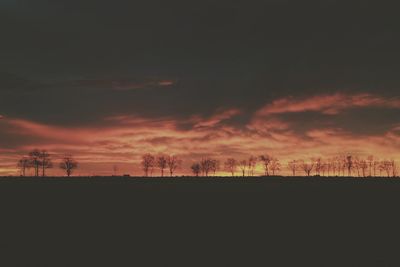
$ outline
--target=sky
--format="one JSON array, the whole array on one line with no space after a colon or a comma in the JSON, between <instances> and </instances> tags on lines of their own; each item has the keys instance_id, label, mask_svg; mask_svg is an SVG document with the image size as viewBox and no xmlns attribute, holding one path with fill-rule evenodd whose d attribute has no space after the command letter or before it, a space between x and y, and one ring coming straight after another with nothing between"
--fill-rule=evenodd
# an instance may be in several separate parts
<instances>
[{"instance_id":1,"label":"sky","mask_svg":"<svg viewBox=\"0 0 400 267\"><path fill-rule=\"evenodd\" d=\"M340 154L350 154L365 157L369 154L381 159L400 159L400 51L400 16L390 1L352 1L239 0L165 1L158 0L112 1L64 0L53 1L35 0L1 0L0 8L0 175L17 175L16 161L35 147L48 150L56 163L64 154L72 154L80 163L77 175L108 175L113 173L113 166L117 164L119 173L141 174L140 159L144 153L162 153L178 155L184 162L178 174L189 174L189 166L203 157L245 159L252 155L268 154L278 158L283 164L289 160L316 157L328 158ZM48 173L61 174L56 167Z\"/></svg>"}]
</instances>

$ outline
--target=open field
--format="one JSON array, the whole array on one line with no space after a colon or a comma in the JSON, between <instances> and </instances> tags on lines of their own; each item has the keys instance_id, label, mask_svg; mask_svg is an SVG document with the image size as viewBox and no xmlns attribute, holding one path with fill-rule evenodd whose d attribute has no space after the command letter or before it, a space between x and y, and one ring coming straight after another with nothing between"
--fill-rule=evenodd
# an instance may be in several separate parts
<instances>
[{"instance_id":1,"label":"open field","mask_svg":"<svg viewBox=\"0 0 400 267\"><path fill-rule=\"evenodd\" d=\"M4 256L0 261L10 261L14 264L8 266L203 266L396 266L399 261L398 246L400 242L399 227L400 179L308 178L273 177L263 178L140 178L116 177L28 178L4 177L0 179L1 227L2 231L1 242L5 245Z\"/></svg>"}]
</instances>

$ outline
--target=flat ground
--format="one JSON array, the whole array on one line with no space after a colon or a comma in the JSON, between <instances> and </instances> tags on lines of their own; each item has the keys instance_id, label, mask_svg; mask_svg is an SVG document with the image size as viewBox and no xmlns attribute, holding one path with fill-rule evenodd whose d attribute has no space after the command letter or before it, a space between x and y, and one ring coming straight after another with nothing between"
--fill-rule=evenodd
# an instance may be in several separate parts
<instances>
[{"instance_id":1,"label":"flat ground","mask_svg":"<svg viewBox=\"0 0 400 267\"><path fill-rule=\"evenodd\" d=\"M330 178L301 178L279 177L253 178L128 178L124 177L22 178L0 178L1 242L5 247L1 261L12 262L6 266L219 266L399 266L400 229L400 179Z\"/></svg>"}]
</instances>

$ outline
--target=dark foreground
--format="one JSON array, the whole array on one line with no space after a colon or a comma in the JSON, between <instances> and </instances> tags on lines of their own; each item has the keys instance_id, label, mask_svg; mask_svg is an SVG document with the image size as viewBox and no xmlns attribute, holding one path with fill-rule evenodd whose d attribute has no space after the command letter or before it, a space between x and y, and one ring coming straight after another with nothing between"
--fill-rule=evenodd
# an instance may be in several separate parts
<instances>
[{"instance_id":1,"label":"dark foreground","mask_svg":"<svg viewBox=\"0 0 400 267\"><path fill-rule=\"evenodd\" d=\"M99 178L0 178L1 248L0 266L219 266L400 266L400 215L400 179L288 178L177 178L171 179L117 178Z\"/></svg>"}]
</instances>

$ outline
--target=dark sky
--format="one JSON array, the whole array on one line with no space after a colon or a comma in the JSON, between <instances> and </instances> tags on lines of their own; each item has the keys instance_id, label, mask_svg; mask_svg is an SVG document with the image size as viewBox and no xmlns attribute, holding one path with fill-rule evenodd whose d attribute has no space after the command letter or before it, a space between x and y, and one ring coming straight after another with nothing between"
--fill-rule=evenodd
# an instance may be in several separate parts
<instances>
[{"instance_id":1,"label":"dark sky","mask_svg":"<svg viewBox=\"0 0 400 267\"><path fill-rule=\"evenodd\" d=\"M389 101L398 100L400 84L400 17L394 5L387 1L299 1L281 0L245 1L219 0L185 1L137 0L133 1L39 0L1 0L0 5L0 115L50 125L66 127L79 127L102 124L105 117L113 116L138 116L149 119L174 118L183 129L186 119L196 116L208 118L221 111L240 108L242 114L225 123L243 128L258 110L278 99L290 98L294 101L302 101L312 96L342 94L346 96L366 94ZM280 119L292 124L292 130L301 134L310 129L325 127L339 128L354 134L382 134L399 124L399 108L393 104L369 107L362 110L348 110L338 117L314 111L276 115Z\"/></svg>"},{"instance_id":2,"label":"dark sky","mask_svg":"<svg viewBox=\"0 0 400 267\"><path fill-rule=\"evenodd\" d=\"M95 115L101 116L108 112L139 112L149 116L168 113L181 114L197 112L206 113L221 107L238 106L252 110L259 107L272 98L288 94L301 95L318 92L349 91L378 92L385 95L398 95L400 55L399 17L396 8L381 1L155 1L52 1L6 0L1 3L0 85L1 89L1 112L15 116L28 116L33 119L53 122L72 121L67 111L60 117L46 115L47 111L74 106L73 114L80 113L79 120L85 122ZM116 93L109 88L111 84L121 83L147 84L145 90L125 90ZM151 83L160 80L172 80L174 89L158 88ZM37 106L41 107L40 111L33 113Z\"/></svg>"}]
</instances>

